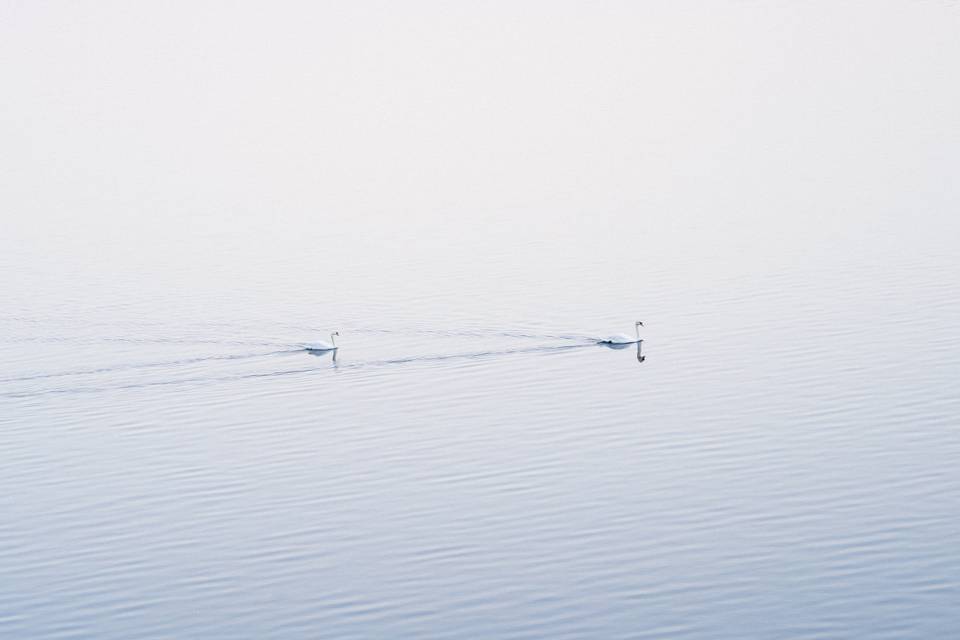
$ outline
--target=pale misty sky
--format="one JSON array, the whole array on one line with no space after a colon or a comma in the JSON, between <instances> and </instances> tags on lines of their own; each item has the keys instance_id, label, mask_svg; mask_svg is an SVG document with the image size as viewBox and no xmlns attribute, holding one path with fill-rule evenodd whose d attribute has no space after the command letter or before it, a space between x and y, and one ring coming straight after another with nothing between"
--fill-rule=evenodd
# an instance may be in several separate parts
<instances>
[{"instance_id":1,"label":"pale misty sky","mask_svg":"<svg viewBox=\"0 0 960 640\"><path fill-rule=\"evenodd\" d=\"M182 220L282 225L315 215L332 224L345 215L375 223L385 216L514 216L590 217L614 227L621 212L643 207L719 227L773 217L828 223L842 210L848 220L948 211L959 201L953 173L960 162L960 6L954 2L550 2L457 2L309 2L6 2L0 10L0 141L0 202L9 234L42 234L49 226L125 222L145 232L160 232Z\"/></svg>"}]
</instances>

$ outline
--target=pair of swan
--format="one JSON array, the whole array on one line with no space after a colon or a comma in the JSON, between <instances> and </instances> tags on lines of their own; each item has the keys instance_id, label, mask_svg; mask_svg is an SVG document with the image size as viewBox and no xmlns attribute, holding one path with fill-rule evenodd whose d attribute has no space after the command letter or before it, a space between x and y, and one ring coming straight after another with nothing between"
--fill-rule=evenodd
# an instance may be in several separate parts
<instances>
[{"instance_id":1,"label":"pair of swan","mask_svg":"<svg viewBox=\"0 0 960 640\"><path fill-rule=\"evenodd\" d=\"M602 340L598 341L598 344L609 345L621 345L638 344L642 341L639 334L639 327L643 326L642 321L636 321L635 324L636 337L631 337L624 334L616 334ZM318 341L320 342L304 344L304 349L308 351L317 352L336 351L338 348L335 342L335 337L339 336L339 332L336 331L330 334L330 342Z\"/></svg>"}]
</instances>

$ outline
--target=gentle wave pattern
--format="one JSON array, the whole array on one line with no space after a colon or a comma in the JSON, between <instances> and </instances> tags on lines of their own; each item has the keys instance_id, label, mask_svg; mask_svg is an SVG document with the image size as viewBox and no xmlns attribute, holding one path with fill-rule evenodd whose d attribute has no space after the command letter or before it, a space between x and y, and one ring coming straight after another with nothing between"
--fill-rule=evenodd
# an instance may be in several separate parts
<instances>
[{"instance_id":1,"label":"gentle wave pattern","mask_svg":"<svg viewBox=\"0 0 960 640\"><path fill-rule=\"evenodd\" d=\"M946 635L957 621L954 605L960 591L957 503L960 487L956 343L937 318L914 319L896 312L865 330L866 310L845 321L829 312L795 313L814 293L752 283L749 290L700 299L711 314L675 313L648 319L641 363L635 346L616 351L594 343L601 331L537 331L537 326L458 329L342 327L338 356L305 352L291 336L311 339L319 329L235 326L182 327L178 339L160 327L129 329L130 340L118 340L116 330L71 333L54 319L5 320L3 402L0 542L2 625L7 637L448 637L929 637ZM914 294L933 303L949 291L916 279ZM653 309L670 303L647 299Z\"/></svg>"},{"instance_id":2,"label":"gentle wave pattern","mask_svg":"<svg viewBox=\"0 0 960 640\"><path fill-rule=\"evenodd\" d=\"M960 69L960 10L954 2L564 3L67 3L5 2L0 25L0 486L0 640L209 640L398 639L945 640L960 635ZM597 340L633 329L642 320L642 347L608 348ZM337 354L302 348L339 330Z\"/></svg>"}]
</instances>

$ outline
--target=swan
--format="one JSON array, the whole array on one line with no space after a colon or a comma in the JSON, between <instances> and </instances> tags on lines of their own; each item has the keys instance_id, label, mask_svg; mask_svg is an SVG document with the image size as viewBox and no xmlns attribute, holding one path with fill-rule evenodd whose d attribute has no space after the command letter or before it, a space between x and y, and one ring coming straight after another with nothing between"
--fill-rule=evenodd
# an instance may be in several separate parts
<instances>
[{"instance_id":1,"label":"swan","mask_svg":"<svg viewBox=\"0 0 960 640\"><path fill-rule=\"evenodd\" d=\"M323 351L333 351L339 349L335 343L335 336L339 336L339 331L335 331L330 334L330 343L322 341L305 344L303 346L305 350L318 352Z\"/></svg>"},{"instance_id":2,"label":"swan","mask_svg":"<svg viewBox=\"0 0 960 640\"><path fill-rule=\"evenodd\" d=\"M623 334L619 334L613 335L605 339L599 341L598 344L611 345L624 345L633 344L641 342L639 334L639 327L644 325L641 321L635 321L636 338Z\"/></svg>"}]
</instances>

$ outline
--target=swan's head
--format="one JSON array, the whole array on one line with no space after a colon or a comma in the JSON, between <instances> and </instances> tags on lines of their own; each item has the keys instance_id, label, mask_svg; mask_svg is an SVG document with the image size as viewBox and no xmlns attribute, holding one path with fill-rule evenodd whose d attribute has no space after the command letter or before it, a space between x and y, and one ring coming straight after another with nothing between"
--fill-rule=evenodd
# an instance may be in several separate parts
<instances>
[{"instance_id":1,"label":"swan's head","mask_svg":"<svg viewBox=\"0 0 960 640\"><path fill-rule=\"evenodd\" d=\"M331 334L331 335L335 336L339 336L340 335L338 331L336 331Z\"/></svg>"},{"instance_id":2,"label":"swan's head","mask_svg":"<svg viewBox=\"0 0 960 640\"><path fill-rule=\"evenodd\" d=\"M643 325L642 321L636 321L635 326L643 326Z\"/></svg>"}]
</instances>

